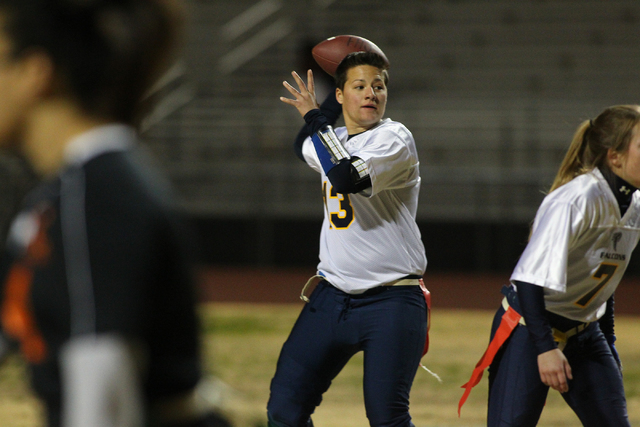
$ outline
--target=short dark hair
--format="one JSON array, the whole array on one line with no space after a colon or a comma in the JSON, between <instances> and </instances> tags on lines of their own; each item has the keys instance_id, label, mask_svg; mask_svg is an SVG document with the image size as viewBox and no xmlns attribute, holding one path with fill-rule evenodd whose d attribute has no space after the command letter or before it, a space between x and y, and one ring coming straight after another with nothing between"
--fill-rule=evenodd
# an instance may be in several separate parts
<instances>
[{"instance_id":1,"label":"short dark hair","mask_svg":"<svg viewBox=\"0 0 640 427\"><path fill-rule=\"evenodd\" d=\"M354 52L349 54L341 61L336 70L335 77L336 85L339 89L343 90L346 83L348 70L355 67L363 65L369 65L377 68L382 71L385 85L387 85L389 78L387 61L381 56L373 52Z\"/></svg>"},{"instance_id":2,"label":"short dark hair","mask_svg":"<svg viewBox=\"0 0 640 427\"><path fill-rule=\"evenodd\" d=\"M6 17L4 30L12 45L12 55L16 58L35 50L42 50L52 59L57 80L88 114L129 123L134 120L138 103L158 75L161 68L170 55L178 32L178 21L173 17L168 7L158 0L0 0L0 9Z\"/></svg>"}]
</instances>

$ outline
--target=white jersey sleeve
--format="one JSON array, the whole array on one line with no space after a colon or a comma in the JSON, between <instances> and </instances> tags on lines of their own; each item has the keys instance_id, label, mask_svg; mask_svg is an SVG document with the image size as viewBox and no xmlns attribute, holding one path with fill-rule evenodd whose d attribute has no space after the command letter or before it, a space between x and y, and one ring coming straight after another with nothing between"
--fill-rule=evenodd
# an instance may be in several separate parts
<instances>
[{"instance_id":1,"label":"white jersey sleeve","mask_svg":"<svg viewBox=\"0 0 640 427\"><path fill-rule=\"evenodd\" d=\"M402 188L413 185L420 179L418 170L419 164L413 136L407 128L398 123L388 121L380 124L379 129L372 138L362 139L356 136L351 144L352 155L360 157L366 162L372 182L372 188L371 195L376 194L381 191Z\"/></svg>"},{"instance_id":2,"label":"white jersey sleeve","mask_svg":"<svg viewBox=\"0 0 640 427\"><path fill-rule=\"evenodd\" d=\"M526 282L539 285L560 292L566 292L567 279L568 255L572 242L581 230L584 218L582 213L572 203L546 199L539 209L534 222L529 243L525 249L512 275L512 280Z\"/></svg>"},{"instance_id":3,"label":"white jersey sleeve","mask_svg":"<svg viewBox=\"0 0 640 427\"><path fill-rule=\"evenodd\" d=\"M302 152L305 162L315 171L322 174L322 167L321 165L313 143L309 135L304 141L302 147Z\"/></svg>"},{"instance_id":4,"label":"white jersey sleeve","mask_svg":"<svg viewBox=\"0 0 640 427\"><path fill-rule=\"evenodd\" d=\"M403 124L385 119L372 129L349 138L345 126L335 129L336 134L351 156L356 156L365 161L372 181L372 190L365 194L372 195L384 190L401 188L415 185L419 180L419 165L417 152L413 135ZM322 172L322 168L310 137L307 137L303 144L302 152L306 162L316 172Z\"/></svg>"}]
</instances>

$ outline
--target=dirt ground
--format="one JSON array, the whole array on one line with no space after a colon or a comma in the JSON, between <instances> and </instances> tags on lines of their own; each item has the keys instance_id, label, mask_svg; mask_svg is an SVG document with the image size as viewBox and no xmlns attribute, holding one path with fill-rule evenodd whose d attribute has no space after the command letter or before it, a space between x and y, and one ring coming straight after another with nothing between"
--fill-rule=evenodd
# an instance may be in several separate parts
<instances>
[{"instance_id":1,"label":"dirt ground","mask_svg":"<svg viewBox=\"0 0 640 427\"><path fill-rule=\"evenodd\" d=\"M200 277L202 301L213 302L289 303L298 302L301 289L309 277L314 274L313 268L300 269L245 268L239 267L205 267ZM427 272L424 277L426 285L432 295L432 309L444 308L475 309L497 309L502 297L500 293L501 286L508 282L509 274L433 273ZM621 282L616 293L616 314L640 315L638 303L640 299L640 277L627 277Z\"/></svg>"}]
</instances>

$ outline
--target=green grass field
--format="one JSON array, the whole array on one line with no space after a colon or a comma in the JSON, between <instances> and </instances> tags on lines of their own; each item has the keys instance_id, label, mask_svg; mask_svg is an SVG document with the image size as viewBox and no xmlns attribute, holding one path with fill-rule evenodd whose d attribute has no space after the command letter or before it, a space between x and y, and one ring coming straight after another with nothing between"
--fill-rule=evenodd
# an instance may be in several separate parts
<instances>
[{"instance_id":1,"label":"green grass field","mask_svg":"<svg viewBox=\"0 0 640 427\"><path fill-rule=\"evenodd\" d=\"M212 304L202 307L202 314L205 337L206 366L209 373L222 381L228 387L219 399L236 421L237 427L254 427L263 424L269 384L280 348L301 308L299 304L281 305ZM468 427L485 425L487 386L486 376L473 391L463 409L461 419L457 415L457 404L462 392L460 386L466 382L475 364L486 348L490 324L493 313L484 311L436 310L432 313L431 348L423 363L442 378L442 384L424 370L419 370L412 390L411 411L416 427L431 426L459 426ZM337 378L313 418L317 427L368 427L364 411L361 386L362 356L356 356ZM34 427L42 425L40 409L28 390L23 367L19 359L13 357L0 371L0 425L4 427ZM624 374L631 424L640 426L640 318L617 316L618 347L624 366ZM577 426L581 425L557 392L551 391L539 426Z\"/></svg>"}]
</instances>

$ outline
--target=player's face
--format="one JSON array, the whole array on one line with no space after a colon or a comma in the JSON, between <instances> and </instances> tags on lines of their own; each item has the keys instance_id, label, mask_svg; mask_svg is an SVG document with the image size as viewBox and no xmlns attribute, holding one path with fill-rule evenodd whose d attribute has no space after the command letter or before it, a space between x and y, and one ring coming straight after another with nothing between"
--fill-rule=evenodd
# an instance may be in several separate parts
<instances>
[{"instance_id":1,"label":"player's face","mask_svg":"<svg viewBox=\"0 0 640 427\"><path fill-rule=\"evenodd\" d=\"M379 122L382 118L385 111L387 99L387 88L385 84L382 71L376 67L368 65L362 65L348 69L346 82L343 90L336 89L336 98L342 105L344 120L349 134L355 134L368 130Z\"/></svg>"},{"instance_id":2,"label":"player's face","mask_svg":"<svg viewBox=\"0 0 640 427\"><path fill-rule=\"evenodd\" d=\"M4 15L0 11L0 147L6 148L16 145L21 138L20 134L26 119L26 111L33 106L36 98L33 88L29 83L32 79L31 69L26 66L26 61L21 58L14 58L11 54L11 42L3 30L5 19Z\"/></svg>"},{"instance_id":3,"label":"player's face","mask_svg":"<svg viewBox=\"0 0 640 427\"><path fill-rule=\"evenodd\" d=\"M627 152L623 154L610 153L609 157L611 169L620 177L635 187L640 188L640 125L635 127Z\"/></svg>"}]
</instances>

